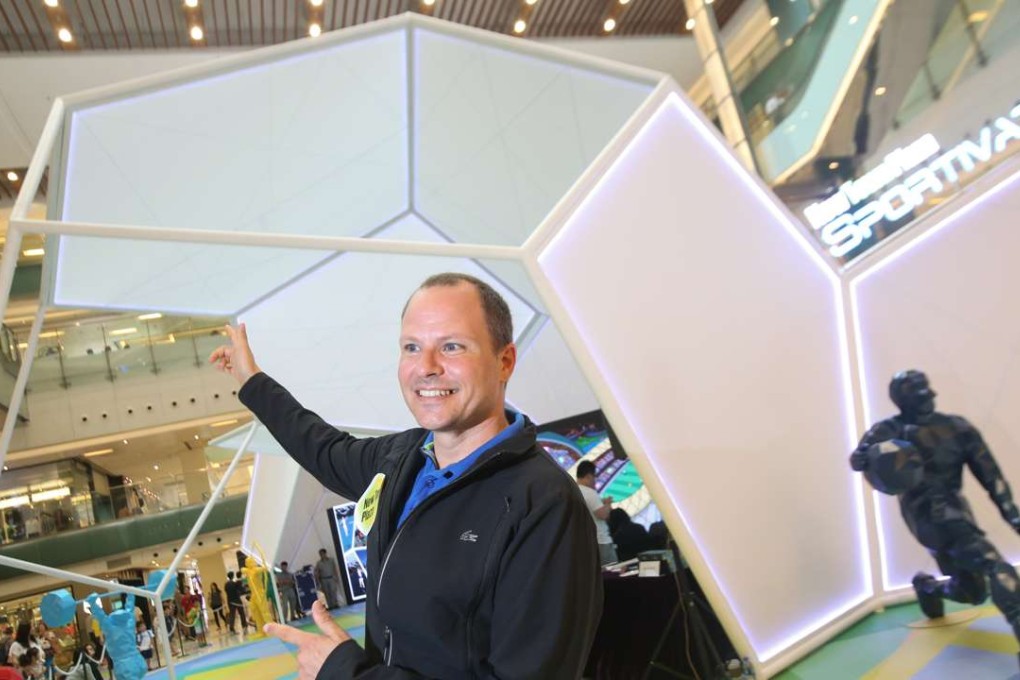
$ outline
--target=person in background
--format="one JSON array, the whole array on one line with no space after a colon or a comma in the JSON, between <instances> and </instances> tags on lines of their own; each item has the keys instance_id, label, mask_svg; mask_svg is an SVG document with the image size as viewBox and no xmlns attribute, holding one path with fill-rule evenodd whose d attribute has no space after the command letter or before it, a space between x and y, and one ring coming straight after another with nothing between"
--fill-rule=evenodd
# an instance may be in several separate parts
<instances>
[{"instance_id":1,"label":"person in background","mask_svg":"<svg viewBox=\"0 0 1020 680\"><path fill-rule=\"evenodd\" d=\"M326 598L327 604L327 609L331 610L338 607L337 588L339 585L339 575L335 561L328 556L327 552L324 548L319 550L319 560L315 566L315 575L320 589Z\"/></svg>"},{"instance_id":2,"label":"person in background","mask_svg":"<svg viewBox=\"0 0 1020 680\"><path fill-rule=\"evenodd\" d=\"M151 670L152 666L151 662L153 655L153 634L148 629L144 622L138 622L136 625L136 644L142 657L145 661L147 669Z\"/></svg>"},{"instance_id":3,"label":"person in background","mask_svg":"<svg viewBox=\"0 0 1020 680\"><path fill-rule=\"evenodd\" d=\"M280 563L280 570L276 577L276 582L283 609L281 613L284 622L289 622L297 620L300 612L299 610L295 577L290 571L288 562L285 561Z\"/></svg>"},{"instance_id":4,"label":"person in background","mask_svg":"<svg viewBox=\"0 0 1020 680\"><path fill-rule=\"evenodd\" d=\"M646 529L641 525L633 521L627 512L621 508L615 508L610 511L607 522L611 537L616 547L618 559L624 561L634 558L641 552L650 549L651 543Z\"/></svg>"},{"instance_id":5,"label":"person in background","mask_svg":"<svg viewBox=\"0 0 1020 680\"><path fill-rule=\"evenodd\" d=\"M0 666L8 666L8 656L10 647L14 640L14 631L12 627L8 626L4 626L2 632L0 635Z\"/></svg>"},{"instance_id":6,"label":"person in background","mask_svg":"<svg viewBox=\"0 0 1020 680\"><path fill-rule=\"evenodd\" d=\"M210 606L213 610L215 623L218 631L222 631L222 624L231 628L226 615L223 610L224 606L223 593L220 589L217 583L213 582L210 587Z\"/></svg>"},{"instance_id":7,"label":"person in background","mask_svg":"<svg viewBox=\"0 0 1020 680\"><path fill-rule=\"evenodd\" d=\"M244 612L244 606L242 600L241 584L234 580L234 572L230 570L227 574L227 580L224 587L227 603L229 610L229 627L232 632L237 632L235 628L235 620L239 615L240 621L241 632L245 633L248 626L248 622Z\"/></svg>"},{"instance_id":8,"label":"person in background","mask_svg":"<svg viewBox=\"0 0 1020 680\"><path fill-rule=\"evenodd\" d=\"M38 647L32 646L26 652L18 657L18 667L25 680L42 680L46 677L46 673L44 664L42 650Z\"/></svg>"},{"instance_id":9,"label":"person in background","mask_svg":"<svg viewBox=\"0 0 1020 680\"><path fill-rule=\"evenodd\" d=\"M606 521L609 515L613 501L613 497L600 498L595 488L596 478L595 464L588 460L583 460L578 465L576 471L577 482L585 502L595 524L600 558L600 564L605 565L618 561L615 547Z\"/></svg>"},{"instance_id":10,"label":"person in background","mask_svg":"<svg viewBox=\"0 0 1020 680\"><path fill-rule=\"evenodd\" d=\"M32 633L30 624L26 622L18 623L17 631L14 640L9 647L7 660L9 665L17 667L21 667L20 659L32 648L37 648L40 661L44 656L42 648L38 641Z\"/></svg>"}]
</instances>

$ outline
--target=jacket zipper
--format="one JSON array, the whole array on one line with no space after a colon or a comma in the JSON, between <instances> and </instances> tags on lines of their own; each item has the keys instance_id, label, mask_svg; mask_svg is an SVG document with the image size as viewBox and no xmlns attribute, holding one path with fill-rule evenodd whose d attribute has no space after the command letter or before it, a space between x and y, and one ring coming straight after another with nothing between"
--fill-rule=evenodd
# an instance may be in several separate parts
<instances>
[{"instance_id":1,"label":"jacket zipper","mask_svg":"<svg viewBox=\"0 0 1020 680\"><path fill-rule=\"evenodd\" d=\"M392 661L393 645L393 639L392 630L387 626L385 626L384 641L384 662L386 666L390 666Z\"/></svg>"},{"instance_id":2,"label":"jacket zipper","mask_svg":"<svg viewBox=\"0 0 1020 680\"><path fill-rule=\"evenodd\" d=\"M381 601L382 585L389 560L397 543L405 528L413 517L431 504L430 502L445 495L453 489L458 488L464 480L474 476L481 470L485 469L501 456L501 452L497 452L487 459L483 464L459 477L454 483L429 497L416 508L412 512L405 520L398 530L388 548L380 570L376 600L376 609L381 610ZM391 643L387 643L388 654L384 654L385 662L389 665L388 659L392 656ZM392 633L387 626L385 631L389 631L389 639L392 639Z\"/></svg>"}]
</instances>

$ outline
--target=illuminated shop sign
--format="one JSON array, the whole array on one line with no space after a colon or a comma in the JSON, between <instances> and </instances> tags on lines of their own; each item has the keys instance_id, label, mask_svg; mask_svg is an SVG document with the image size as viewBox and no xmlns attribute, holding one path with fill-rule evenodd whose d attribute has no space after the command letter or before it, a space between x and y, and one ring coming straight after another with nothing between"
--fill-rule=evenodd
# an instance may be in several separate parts
<instances>
[{"instance_id":1,"label":"illuminated shop sign","mask_svg":"<svg viewBox=\"0 0 1020 680\"><path fill-rule=\"evenodd\" d=\"M947 184L955 184L961 175L971 173L978 167L989 163L1020 139L1020 106L1016 105L1007 116L998 117L980 131L976 141L966 140L943 152L933 134L926 134L905 147L895 149L876 167L859 178L845 182L836 194L805 209L803 213L833 257L842 257L854 252L872 236L872 227L883 220L893 222L902 219L923 203L926 195L933 196L942 192Z\"/></svg>"}]
</instances>

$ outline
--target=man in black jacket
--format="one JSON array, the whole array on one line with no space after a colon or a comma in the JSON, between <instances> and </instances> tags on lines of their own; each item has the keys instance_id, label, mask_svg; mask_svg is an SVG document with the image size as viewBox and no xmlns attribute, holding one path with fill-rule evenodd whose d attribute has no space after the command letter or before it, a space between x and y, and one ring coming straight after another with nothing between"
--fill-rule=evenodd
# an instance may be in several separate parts
<instances>
[{"instance_id":1,"label":"man in black jacket","mask_svg":"<svg viewBox=\"0 0 1020 680\"><path fill-rule=\"evenodd\" d=\"M366 649L362 649L316 604L312 615L325 635L314 635L270 623L266 631L298 646L300 679L393 678L579 678L601 613L601 581L594 529L575 483L536 445L534 426L522 415L504 409L505 389L516 363L509 309L503 299L483 281L461 274L442 274L429 278L410 298L402 315L398 377L403 396L420 428L378 438L358 439L334 428L301 406L284 388L260 371L248 345L245 327L227 329L232 345L215 350L209 360L243 384L239 396L292 457L329 489L348 498L362 498L361 528L367 532L369 581L366 614Z\"/></svg>"}]
</instances>

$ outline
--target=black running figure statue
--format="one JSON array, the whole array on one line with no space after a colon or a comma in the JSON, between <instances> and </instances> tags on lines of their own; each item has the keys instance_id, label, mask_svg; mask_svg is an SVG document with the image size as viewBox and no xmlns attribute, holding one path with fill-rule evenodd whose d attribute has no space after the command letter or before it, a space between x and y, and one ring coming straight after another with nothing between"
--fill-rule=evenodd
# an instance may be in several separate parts
<instances>
[{"instance_id":1,"label":"black running figure statue","mask_svg":"<svg viewBox=\"0 0 1020 680\"><path fill-rule=\"evenodd\" d=\"M877 451L871 448L878 443L899 440L912 443L923 464L923 472L915 486L897 494L902 516L912 534L933 556L947 579L938 579L921 571L912 579L920 607L926 616L934 619L944 615L944 599L976 605L986 601L990 584L991 597L1020 639L1020 582L1014 569L988 540L976 523L968 503L961 493L963 467L967 466L988 493L1006 522L1020 533L1020 512L1013 500L1009 486L977 429L962 417L935 412L934 393L924 372L909 370L894 375L889 387L889 396L902 413L876 423L864 436L850 458L851 468L865 472Z\"/></svg>"}]
</instances>

